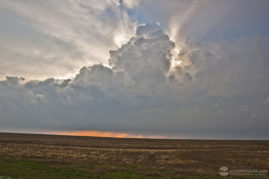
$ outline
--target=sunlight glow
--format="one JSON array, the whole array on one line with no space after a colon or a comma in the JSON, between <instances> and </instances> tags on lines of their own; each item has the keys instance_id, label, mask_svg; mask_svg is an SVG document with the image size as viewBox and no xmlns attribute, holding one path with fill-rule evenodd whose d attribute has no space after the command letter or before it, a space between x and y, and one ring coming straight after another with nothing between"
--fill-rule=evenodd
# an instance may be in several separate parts
<instances>
[{"instance_id":1,"label":"sunlight glow","mask_svg":"<svg viewBox=\"0 0 269 179\"><path fill-rule=\"evenodd\" d=\"M120 48L122 45L128 42L128 39L126 35L122 34L118 34L114 37L114 41L116 45Z\"/></svg>"},{"instance_id":2,"label":"sunlight glow","mask_svg":"<svg viewBox=\"0 0 269 179\"><path fill-rule=\"evenodd\" d=\"M171 53L172 57L171 58L171 62L170 60L171 64L171 68L173 68L177 66L180 66L182 64L182 60L178 60L178 56L180 52L180 50L176 48L172 50Z\"/></svg>"},{"instance_id":3,"label":"sunlight glow","mask_svg":"<svg viewBox=\"0 0 269 179\"><path fill-rule=\"evenodd\" d=\"M56 132L47 132L47 134L62 135L79 136L83 136L100 137L105 137L122 138L151 138L160 139L167 138L169 137L158 135L147 135L135 134L119 132L105 131L64 131L58 132L54 131Z\"/></svg>"},{"instance_id":4,"label":"sunlight glow","mask_svg":"<svg viewBox=\"0 0 269 179\"><path fill-rule=\"evenodd\" d=\"M142 138L145 136L139 135L130 134L126 133L118 132L102 131L66 131L64 132L58 132L55 134L59 135L63 135L80 136L86 136L103 137L107 137L124 138Z\"/></svg>"},{"instance_id":5,"label":"sunlight glow","mask_svg":"<svg viewBox=\"0 0 269 179\"><path fill-rule=\"evenodd\" d=\"M183 63L182 62L181 60L177 61L172 60L171 63L171 67L174 67L179 66Z\"/></svg>"}]
</instances>

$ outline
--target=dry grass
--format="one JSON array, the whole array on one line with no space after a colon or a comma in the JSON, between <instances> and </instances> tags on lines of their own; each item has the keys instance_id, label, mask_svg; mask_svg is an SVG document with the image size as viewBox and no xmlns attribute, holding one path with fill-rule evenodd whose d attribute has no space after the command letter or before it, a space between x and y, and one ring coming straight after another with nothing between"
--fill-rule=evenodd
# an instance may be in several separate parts
<instances>
[{"instance_id":1,"label":"dry grass","mask_svg":"<svg viewBox=\"0 0 269 179\"><path fill-rule=\"evenodd\" d=\"M85 137L60 136L46 135L14 134L0 133L0 156L14 160L27 159L50 163L51 165L64 164L70 164L70 166L77 168L82 168L89 165L99 165L94 168L94 172L103 172L107 170L117 170L123 166L127 166L134 167L146 176L160 176L171 175L177 177L184 175L198 175L217 176L219 167L226 166L232 169L269 169L269 141L228 141L206 140L176 140L142 139L125 139L107 138Z\"/></svg>"}]
</instances>

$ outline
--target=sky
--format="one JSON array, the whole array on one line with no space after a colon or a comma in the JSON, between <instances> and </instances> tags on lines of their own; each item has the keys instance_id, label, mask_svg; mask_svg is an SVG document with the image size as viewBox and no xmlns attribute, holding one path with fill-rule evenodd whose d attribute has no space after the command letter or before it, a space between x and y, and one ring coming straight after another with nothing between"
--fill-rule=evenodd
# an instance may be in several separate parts
<instances>
[{"instance_id":1,"label":"sky","mask_svg":"<svg viewBox=\"0 0 269 179\"><path fill-rule=\"evenodd\" d=\"M106 0L102 1L92 0L11 0L0 2L0 132L19 132L118 137L153 138L242 139L269 140L269 0L263 0L155 0Z\"/></svg>"}]
</instances>

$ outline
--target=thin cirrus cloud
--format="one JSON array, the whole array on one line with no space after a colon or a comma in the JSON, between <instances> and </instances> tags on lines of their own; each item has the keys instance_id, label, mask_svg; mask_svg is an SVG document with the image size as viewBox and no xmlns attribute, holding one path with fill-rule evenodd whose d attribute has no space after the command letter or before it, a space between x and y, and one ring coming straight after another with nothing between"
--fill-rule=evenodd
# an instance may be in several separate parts
<instances>
[{"instance_id":1,"label":"thin cirrus cloud","mask_svg":"<svg viewBox=\"0 0 269 179\"><path fill-rule=\"evenodd\" d=\"M63 4L59 1L38 2L29 0L22 4L21 1L1 2L2 17L24 23L5 24L6 31L1 30L0 34L8 34L9 26L20 26L20 32L30 38L15 39L10 36L1 45L5 51L0 55L2 76L10 76L0 82L0 129L9 129L18 130L27 129L60 131L64 134L81 135L109 135L114 137L167 136L190 138L268 139L268 122L269 116L267 99L269 95L267 79L269 78L269 53L267 49L269 42L268 34L264 34L264 17L269 16L263 8L268 7L268 2L262 1L255 6L248 0L239 11L238 6L242 1L230 2L206 1L202 2L196 1L141 1L137 4L130 1L104 1L100 3L85 1L67 1ZM29 50L34 43L38 49ZM246 21L250 14L253 18ZM242 22L238 27L236 21ZM72 78L66 79L69 73ZM25 42L25 46L20 46Z\"/></svg>"}]
</instances>

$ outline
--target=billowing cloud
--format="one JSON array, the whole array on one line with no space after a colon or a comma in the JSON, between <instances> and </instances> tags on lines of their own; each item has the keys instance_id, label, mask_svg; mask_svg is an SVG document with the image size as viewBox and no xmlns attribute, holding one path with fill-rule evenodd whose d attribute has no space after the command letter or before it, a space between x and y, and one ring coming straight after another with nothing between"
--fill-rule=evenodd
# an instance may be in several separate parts
<instances>
[{"instance_id":1,"label":"billowing cloud","mask_svg":"<svg viewBox=\"0 0 269 179\"><path fill-rule=\"evenodd\" d=\"M185 44L189 48L182 49L178 56L183 62L175 67L171 67L172 53L176 45L161 29L159 25L153 24L142 25L137 28L136 35L118 50L110 51L109 68L101 64L81 68L75 78L68 80L59 80L52 78L41 81L25 81L24 78L8 77L0 83L0 110L1 128L19 129L62 130L89 131L111 131L123 133L175 136L202 137L216 137L249 138L245 136L264 138L268 135L267 126L268 115L262 110L264 96L268 96L267 86L264 82L269 76L266 68L268 51L263 48L269 45L268 40L258 38L242 39L234 42L232 46L224 42L220 44L208 44L204 46L195 46L191 44ZM245 42L256 42L258 47ZM247 105L249 110L245 110Z\"/></svg>"},{"instance_id":2,"label":"billowing cloud","mask_svg":"<svg viewBox=\"0 0 269 179\"><path fill-rule=\"evenodd\" d=\"M269 4L267 0L255 1L248 0L236 1L206 0L202 2L198 0L149 0L141 1L125 0L87 1L79 0L51 1L14 0L0 2L0 49L0 107L0 131L70 131L81 133L96 132L100 135L109 130L111 135L138 136L155 136L205 138L221 138L268 139L269 112L268 107L269 86L267 82L269 78L269 39L268 10Z\"/></svg>"}]
</instances>

